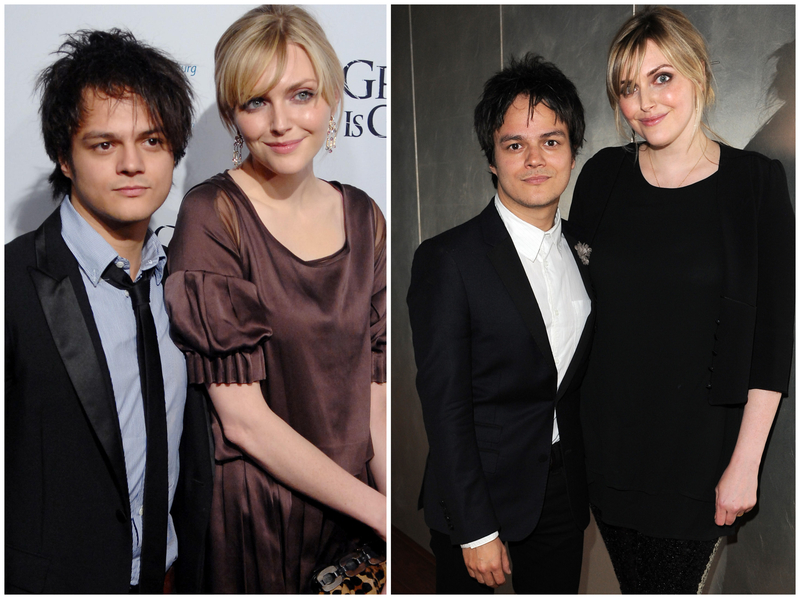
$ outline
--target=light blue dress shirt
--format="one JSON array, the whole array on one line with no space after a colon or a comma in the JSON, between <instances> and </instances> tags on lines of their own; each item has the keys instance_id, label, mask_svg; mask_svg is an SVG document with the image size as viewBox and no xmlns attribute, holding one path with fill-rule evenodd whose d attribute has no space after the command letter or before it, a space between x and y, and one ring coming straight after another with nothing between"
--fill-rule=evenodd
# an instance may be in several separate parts
<instances>
[{"instance_id":1,"label":"light blue dress shirt","mask_svg":"<svg viewBox=\"0 0 800 599\"><path fill-rule=\"evenodd\" d=\"M130 276L130 262L120 256L91 225L79 215L66 197L61 204L62 237L78 262L110 372L122 437L128 483L131 517L133 559L131 570L131 586L139 583L146 446L145 422L137 355L135 318L128 292L115 288L100 277L110 263L120 264ZM169 337L169 325L164 299L162 279L167 257L156 236L149 230L142 252L140 273L155 268L151 281L150 294L151 307L157 330L165 391L168 440L169 503L171 509L179 473L179 445L182 431L187 382L185 359ZM178 547L171 514L168 521L167 552L165 570L176 560Z\"/></svg>"}]
</instances>

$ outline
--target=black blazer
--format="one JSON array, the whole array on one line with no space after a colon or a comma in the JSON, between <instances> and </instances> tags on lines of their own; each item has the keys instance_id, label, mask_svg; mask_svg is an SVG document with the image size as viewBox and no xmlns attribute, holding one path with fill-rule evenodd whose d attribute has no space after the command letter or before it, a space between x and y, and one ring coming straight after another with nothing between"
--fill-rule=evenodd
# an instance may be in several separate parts
<instances>
[{"instance_id":1,"label":"black blazer","mask_svg":"<svg viewBox=\"0 0 800 599\"><path fill-rule=\"evenodd\" d=\"M61 222L58 208L37 231L21 236L6 246L5 261L5 502L5 592L84 593L128 593L132 553L130 509L122 440L109 372L78 265L61 236ZM181 472L172 512L179 544L179 559L176 565L176 585L181 592L199 592L213 478L213 460L205 401L195 390L187 400L181 450Z\"/></svg>"},{"instance_id":2,"label":"black blazer","mask_svg":"<svg viewBox=\"0 0 800 599\"><path fill-rule=\"evenodd\" d=\"M795 221L784 170L781 163L754 152L739 150L720 144L721 152L716 194L722 227L724 268L721 298L713 349L708 357L709 373L708 377L709 401L712 405L732 405L746 403L749 389L763 389L787 393L791 368L794 324L795 258ZM604 148L585 164L576 183L569 221L591 245L624 160L634 161L634 146Z\"/></svg>"},{"instance_id":3,"label":"black blazer","mask_svg":"<svg viewBox=\"0 0 800 599\"><path fill-rule=\"evenodd\" d=\"M557 391L557 372L543 319L513 242L492 201L480 215L419 245L414 258L408 302L418 374L417 383L430 448L421 496L426 522L431 528L449 535L453 544L469 543L499 529L502 541L522 540L534 530L541 512L549 468L554 408L557 413L570 502L576 525L582 530L588 523L588 499L579 414L579 389L586 367L594 318L592 310L565 378ZM588 293L593 298L586 268L575 256ZM577 242L565 222L563 231L572 250Z\"/></svg>"}]
</instances>

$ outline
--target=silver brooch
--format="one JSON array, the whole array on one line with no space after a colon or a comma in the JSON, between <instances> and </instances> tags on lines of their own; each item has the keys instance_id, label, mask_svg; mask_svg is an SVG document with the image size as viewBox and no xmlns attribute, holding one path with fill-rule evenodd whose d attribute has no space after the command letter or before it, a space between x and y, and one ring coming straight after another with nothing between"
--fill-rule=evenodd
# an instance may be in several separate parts
<instances>
[{"instance_id":1,"label":"silver brooch","mask_svg":"<svg viewBox=\"0 0 800 599\"><path fill-rule=\"evenodd\" d=\"M587 244L582 242L578 242L574 247L581 261L585 265L589 265L589 258L593 249Z\"/></svg>"}]
</instances>

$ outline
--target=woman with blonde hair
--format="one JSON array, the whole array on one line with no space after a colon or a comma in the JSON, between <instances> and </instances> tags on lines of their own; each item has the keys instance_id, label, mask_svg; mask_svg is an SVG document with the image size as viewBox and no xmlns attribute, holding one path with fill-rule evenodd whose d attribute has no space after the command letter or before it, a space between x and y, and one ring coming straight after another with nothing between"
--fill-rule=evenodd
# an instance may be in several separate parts
<instances>
[{"instance_id":1,"label":"woman with blonde hair","mask_svg":"<svg viewBox=\"0 0 800 599\"><path fill-rule=\"evenodd\" d=\"M591 249L590 269L597 299L597 320L592 356L582 388L582 413L591 504L623 593L699 593L720 538L736 532L736 521L756 505L759 464L782 394L787 394L792 354L794 308L794 219L783 166L777 161L716 142L703 120L704 111L714 100L709 56L702 36L679 10L656 6L629 18L616 35L608 52L607 93L621 129L626 124L635 141L624 148L604 148L584 166L575 189L569 221L583 230Z\"/></svg>"},{"instance_id":2,"label":"woman with blonde hair","mask_svg":"<svg viewBox=\"0 0 800 599\"><path fill-rule=\"evenodd\" d=\"M363 547L370 536L386 537L385 465L385 222L379 208L365 193L353 187L315 178L312 161L324 144L330 152L335 146L336 122L344 88L341 65L319 24L304 10L291 6L264 6L249 11L224 33L214 52L217 101L223 122L235 133L234 169L218 174L190 190L182 204L170 249L168 282L165 291L175 341L186 354L190 383L206 385L211 401L216 464L207 568L211 592L299 593L315 590L311 575L349 553L365 565L376 561L377 550ZM250 155L241 159L244 144Z\"/></svg>"}]
</instances>

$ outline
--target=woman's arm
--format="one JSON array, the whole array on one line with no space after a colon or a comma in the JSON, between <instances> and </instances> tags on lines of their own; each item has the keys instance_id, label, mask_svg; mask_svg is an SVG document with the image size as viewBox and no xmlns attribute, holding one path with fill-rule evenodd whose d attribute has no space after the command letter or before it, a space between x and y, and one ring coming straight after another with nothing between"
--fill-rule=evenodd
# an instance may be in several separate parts
<instances>
[{"instance_id":1,"label":"woman's arm","mask_svg":"<svg viewBox=\"0 0 800 599\"><path fill-rule=\"evenodd\" d=\"M781 393L759 389L751 389L748 394L748 400L745 406L741 425L736 445L729 464L716 487L716 504L715 523L720 526L733 524L736 518L749 511L755 506L757 499L758 473L765 444L781 399Z\"/></svg>"},{"instance_id":2,"label":"woman's arm","mask_svg":"<svg viewBox=\"0 0 800 599\"><path fill-rule=\"evenodd\" d=\"M386 496L386 476L387 472L386 463L386 385L373 382L371 386L371 398L370 427L374 456L370 462L370 468L375 479L378 491Z\"/></svg>"},{"instance_id":3,"label":"woman's arm","mask_svg":"<svg viewBox=\"0 0 800 599\"><path fill-rule=\"evenodd\" d=\"M386 498L382 494L363 483L343 469L276 415L265 402L258 382L247 385L209 385L209 394L222 423L225 437L245 452L272 475L288 486L372 527L381 538L386 539Z\"/></svg>"}]
</instances>

